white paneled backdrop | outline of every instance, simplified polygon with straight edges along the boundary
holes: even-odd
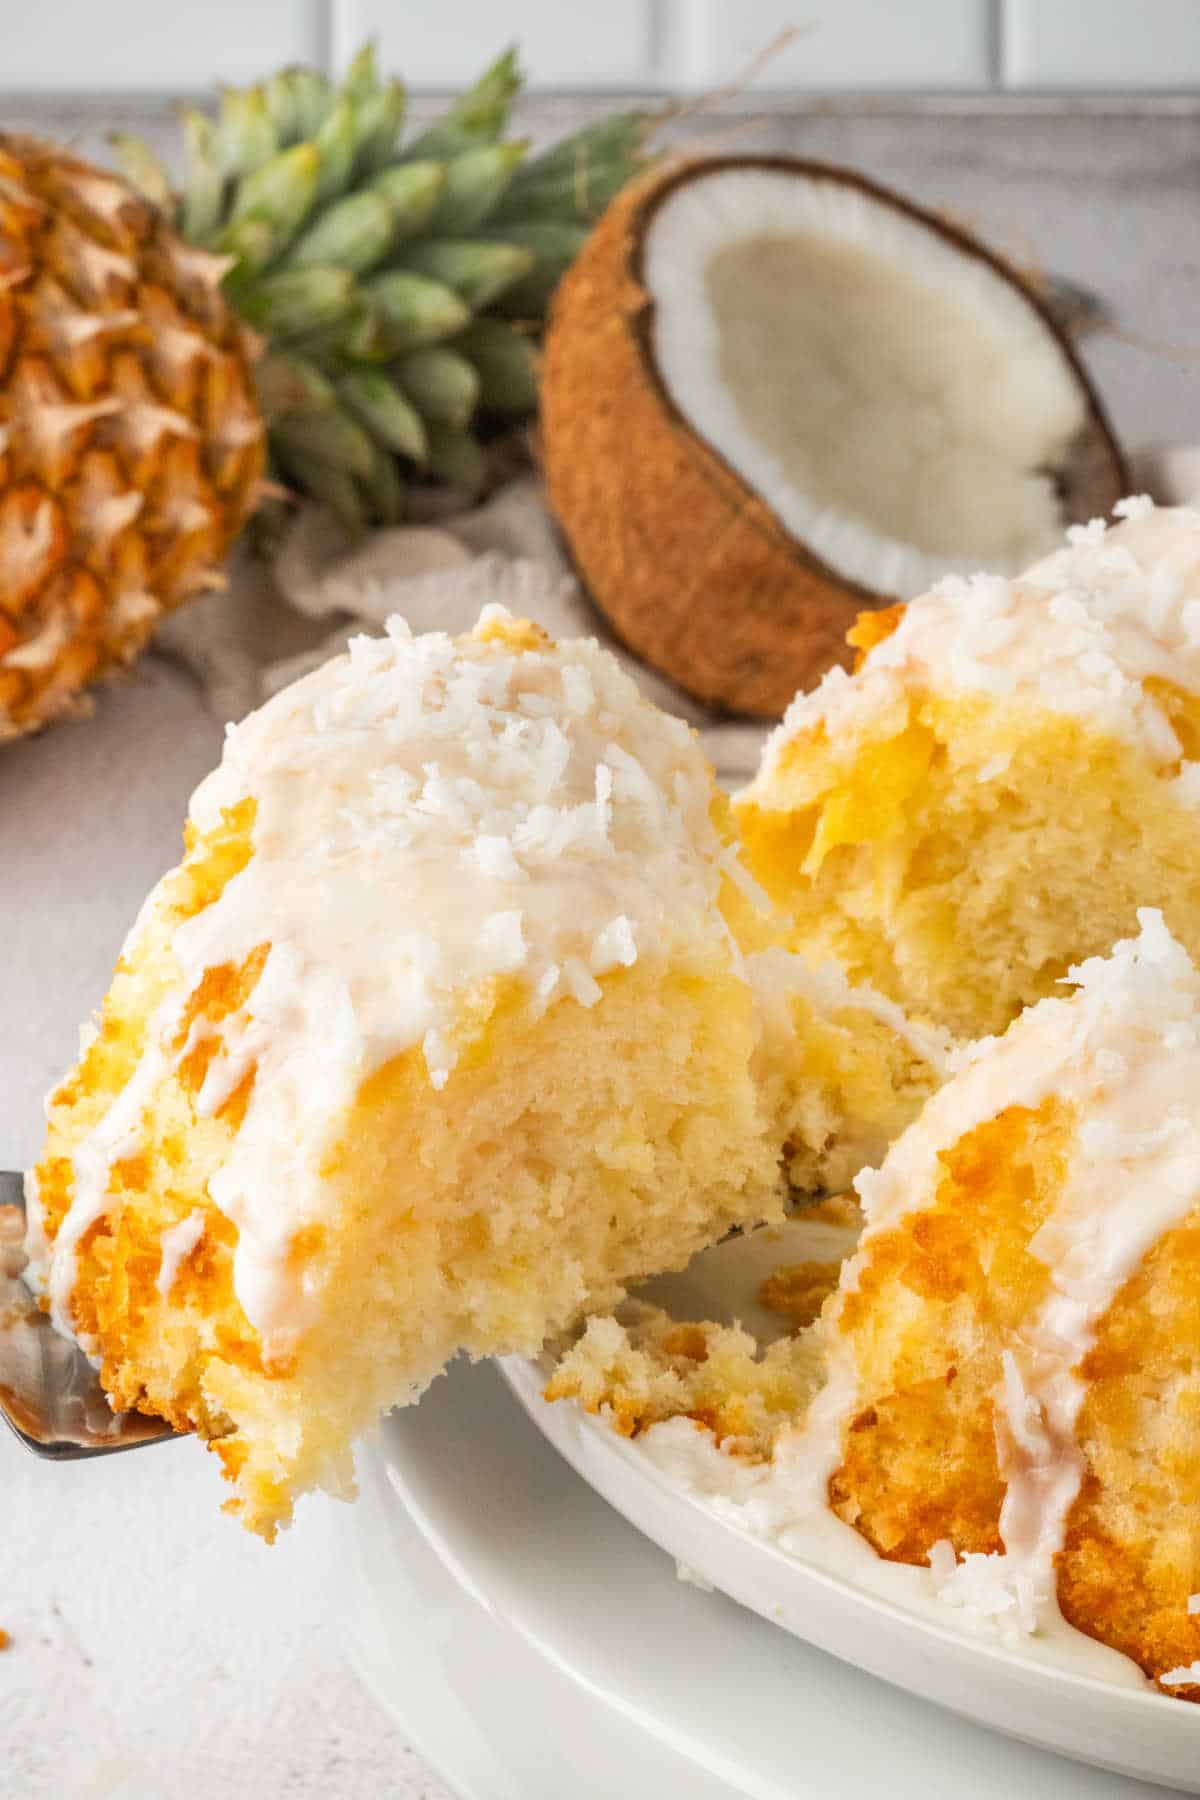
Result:
[[[415,87],[454,87],[473,74],[491,47],[518,39],[534,85],[545,88],[689,90],[723,82],[787,25],[803,31],[759,77],[763,88],[854,90],[1185,90],[1200,87],[1200,0],[185,0],[43,0],[31,6],[0,0],[0,91],[53,94],[200,91],[216,78],[241,82],[281,62],[302,59],[336,70],[367,35],[377,36],[386,63],[402,70]]]

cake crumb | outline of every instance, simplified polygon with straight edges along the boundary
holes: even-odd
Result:
[[[559,1361],[544,1393],[547,1401],[574,1399],[624,1437],[635,1437],[658,1422],[683,1417],[710,1432],[724,1451],[758,1461],[770,1460],[777,1434],[802,1418],[825,1373],[820,1351],[810,1336],[785,1332],[772,1345],[761,1347],[747,1331],[709,1321],[677,1321],[657,1307],[627,1299],[616,1316],[592,1316],[580,1337]]]
[[[852,1192],[835,1195],[830,1195],[818,1201],[805,1205],[800,1215],[806,1223],[814,1222],[861,1231],[864,1221],[861,1208]]]
[[[765,1307],[788,1318],[796,1330],[811,1325],[819,1314],[826,1299],[837,1287],[841,1265],[840,1261],[804,1261],[780,1267],[761,1284],[760,1299]]]

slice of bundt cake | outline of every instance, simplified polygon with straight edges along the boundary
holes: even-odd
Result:
[[[862,652],[857,672],[832,671],[814,693],[798,698],[768,745],[758,776],[735,803],[752,872],[793,922],[793,945],[837,957],[853,980],[866,980],[913,1013],[928,1015],[963,1038],[1003,1029],[1022,1007],[1050,992],[1071,963],[1107,950],[1133,927],[1137,906],[1156,905],[1192,955],[1200,955],[1200,512],[1123,502],[1124,521],[1106,532],[1102,521],[1072,530],[1069,545],[1014,581],[992,576],[950,579],[908,606],[862,616],[851,636]]]
[[[656,711],[595,643],[551,644],[537,629],[490,608],[471,638],[412,637],[400,622],[287,690],[230,734],[222,764],[193,797],[183,863],[156,888],[129,938],[93,1039],[49,1103],[49,1140],[28,1185],[33,1272],[55,1320],[96,1358],[113,1404],[157,1413],[212,1442],[235,1489],[232,1510],[269,1537],[304,1487],[344,1478],[347,1446],[382,1407],[414,1398],[454,1353],[531,1352],[586,1311],[611,1307],[631,1280],[684,1263],[698,1247],[780,1212],[782,1145],[813,1174],[867,1136],[890,1067],[913,1091],[934,1078],[882,1023],[860,1069],[836,1020],[800,1069],[797,1014],[766,1032],[744,955],[721,907],[743,911],[753,959],[774,931],[739,894],[710,773],[687,726]],[[766,1092],[763,1057],[791,1059]]]
[[[840,1421],[829,1503],[888,1559],[933,1566],[944,1596],[1035,1630],[1060,1612],[1072,1626],[1131,1657],[1170,1691],[1200,1699],[1200,1621],[1191,1608],[1200,1585],[1200,974],[1155,911],[1142,912],[1140,936],[1072,972],[1076,993],[1033,1006],[1002,1037],[977,1044],[876,1171],[858,1178],[867,1227],[821,1325],[831,1364],[821,1412]]]

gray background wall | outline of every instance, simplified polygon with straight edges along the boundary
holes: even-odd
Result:
[[[456,84],[477,68],[481,48],[519,38],[539,86],[691,88],[719,81],[788,24],[804,26],[804,34],[766,72],[765,84],[784,88],[1022,90],[1050,87],[1172,89],[1200,84],[1200,4],[1195,0],[502,0],[187,0],[48,0],[10,11],[14,26],[0,37],[0,89],[46,91],[184,89],[204,86],[215,77],[243,80],[276,62],[303,58],[336,70],[369,33],[415,83]]]

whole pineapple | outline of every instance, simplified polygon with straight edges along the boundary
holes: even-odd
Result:
[[[120,181],[37,142],[0,136],[0,660],[0,739],[17,735],[71,708],[86,682],[137,653],[162,611],[215,582],[222,557],[254,505],[265,462],[265,430],[255,399],[246,336],[220,297],[220,262],[176,238],[159,216]]]
[[[114,139],[125,180],[36,139],[0,134],[0,741],[82,706],[87,684],[137,655],[162,613],[221,581],[220,563],[262,497],[266,472],[330,504],[351,527],[399,519],[409,481],[434,478],[472,491],[483,478],[484,455],[476,431],[529,415],[536,403],[537,338],[550,293],[598,213],[635,170],[644,118],[619,113],[526,162],[526,143],[501,138],[520,80],[510,51],[438,122],[401,148],[404,87],[379,78],[370,49],[359,55],[339,89],[311,69],[287,69],[258,87],[224,92],[216,121],[193,109],[183,114],[187,172],[179,195],[150,151],[135,139]]]

